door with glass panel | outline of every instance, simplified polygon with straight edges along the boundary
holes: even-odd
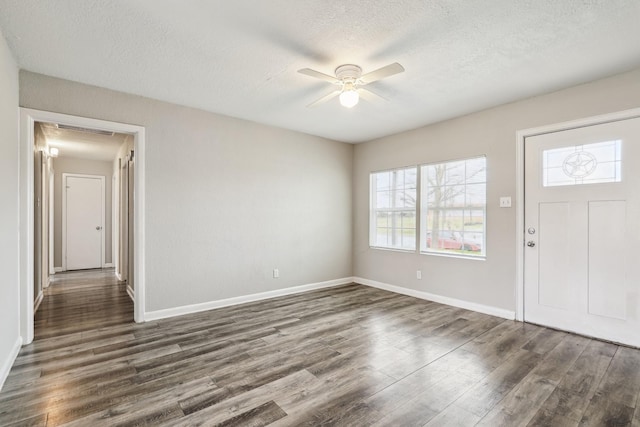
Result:
[[[640,265],[638,254],[640,247],[640,118],[629,119],[529,137],[525,140],[525,268],[524,317],[527,321],[640,347]]]

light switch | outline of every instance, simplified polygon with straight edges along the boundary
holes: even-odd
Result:
[[[510,208],[511,206],[511,197],[507,196],[502,196],[504,197],[500,197],[500,207],[503,208]]]

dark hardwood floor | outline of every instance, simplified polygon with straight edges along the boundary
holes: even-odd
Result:
[[[330,425],[353,426],[525,426],[640,426],[640,351],[527,324],[519,323],[354,284],[142,324],[132,324],[132,306],[123,288],[107,273],[60,274],[49,290],[38,315],[35,341],[22,349],[0,395],[0,426],[111,426],[138,425],[303,426]]]
[[[103,270],[88,270],[59,273],[55,275],[49,288],[45,289],[45,296],[35,316],[34,335],[36,340],[127,323],[133,323],[133,304],[126,292],[126,283],[118,281],[112,268]]]

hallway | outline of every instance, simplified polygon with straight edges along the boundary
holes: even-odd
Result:
[[[34,329],[35,341],[46,338],[56,337],[65,335],[133,322],[133,302],[126,292],[126,283],[117,281],[113,268],[103,270],[88,270],[72,271],[56,274],[48,288],[44,290],[44,298],[35,316]]]

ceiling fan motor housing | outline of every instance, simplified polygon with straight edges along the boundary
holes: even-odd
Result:
[[[359,66],[351,64],[345,64],[337,67],[335,71],[335,74],[338,79],[344,82],[348,82],[349,81],[354,82],[362,76],[362,70]]]

